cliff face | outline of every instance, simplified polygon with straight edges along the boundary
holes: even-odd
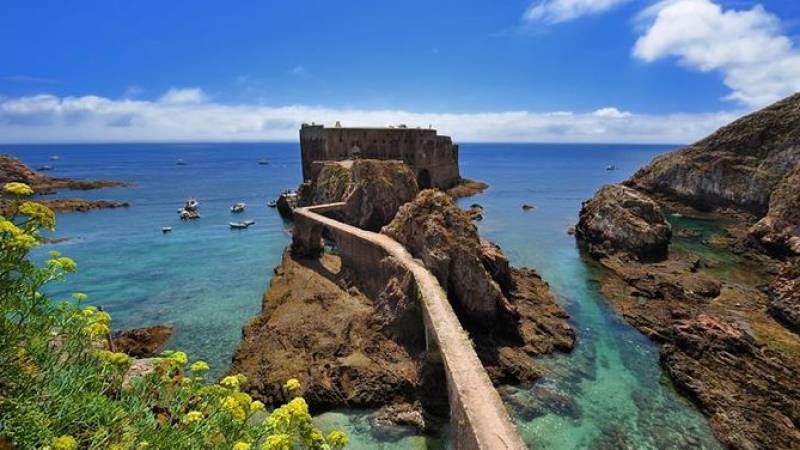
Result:
[[[796,94],[759,111],[739,119],[720,129],[708,137],[682,149],[659,157],[634,175],[626,184],[645,191],[663,195],[701,209],[732,207],[747,211],[759,217],[766,214],[773,190],[796,164],[800,163],[800,94]]]
[[[320,170],[319,174],[311,185],[301,190],[301,204],[305,206],[336,202],[345,202],[344,221],[363,229],[377,231],[384,225],[390,222],[401,205],[413,199],[418,191],[417,183],[413,173],[407,165],[399,161],[392,161],[361,159],[362,160],[325,163]]]
[[[769,210],[765,216],[751,228],[750,235],[769,251],[775,254],[782,255],[792,254],[800,256],[800,164],[798,164],[780,182],[770,196]]]

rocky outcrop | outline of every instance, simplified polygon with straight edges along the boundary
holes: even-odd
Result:
[[[65,178],[56,178],[47,176],[31,169],[19,160],[8,155],[0,154],[0,185],[10,182],[20,182],[28,184],[36,194],[49,194],[59,190],[86,190],[127,185],[127,183],[105,180],[81,180]]]
[[[114,351],[125,353],[136,358],[145,358],[155,356],[160,353],[173,333],[173,327],[168,325],[156,325],[147,327],[114,331],[111,335],[111,340]]]
[[[458,183],[446,190],[446,193],[455,199],[467,197],[480,193],[489,188],[489,185],[484,182],[461,178]]]
[[[796,448],[800,442],[800,399],[797,394],[800,390],[800,381],[797,377],[797,368],[785,364],[770,351],[762,347],[748,331],[737,323],[705,315],[676,322],[669,330],[669,339],[661,354],[660,360],[676,387],[695,401],[709,414],[711,427],[728,447],[738,449]]]
[[[638,260],[660,260],[666,258],[672,234],[670,225],[666,220],[658,204],[644,194],[631,188],[620,185],[607,185],[602,187],[592,199],[583,203],[575,233],[576,237],[587,245],[591,254],[597,258],[613,255],[617,253],[627,254]]]
[[[414,198],[418,191],[416,179],[409,166],[400,161],[360,159],[362,160],[323,163],[316,180],[307,187],[300,189],[301,197],[300,202],[302,206],[306,206],[337,202],[345,202],[342,220],[363,229],[377,231],[392,220],[400,206]]]
[[[497,282],[490,276],[483,264],[481,243],[475,226],[464,212],[458,208],[450,197],[440,191],[426,190],[419,194],[415,200],[401,207],[394,220],[381,231],[402,244],[432,272],[449,295],[460,317],[492,329],[497,323],[514,323],[518,313],[505,296]]]
[[[779,321],[791,329],[796,333],[800,334],[800,261],[795,260],[790,262],[781,273],[771,284],[772,296],[770,303],[768,307],[768,312]]]
[[[381,231],[400,242],[434,274],[445,289],[463,325],[469,332],[477,353],[495,384],[512,384],[535,381],[540,376],[532,357],[557,351],[570,351],[575,345],[575,334],[567,323],[568,315],[557,303],[548,286],[535,271],[524,268],[513,268],[498,246],[480,239],[468,216],[456,206],[448,195],[438,191],[427,190],[420,193],[414,201],[402,206],[394,220]]]
[[[795,94],[768,107],[735,121],[703,139],[680,150],[658,157],[649,165],[641,169],[626,183],[630,186],[677,200],[702,210],[732,207],[747,211],[759,217],[767,213],[772,193],[792,168],[800,162],[800,94]]]
[[[756,223],[750,230],[750,236],[771,253],[778,256],[795,255],[800,255],[800,163],[781,180],[770,196],[769,208],[767,214]]]
[[[289,378],[299,378],[302,384],[302,394],[315,412],[340,407],[374,407],[417,402],[423,404],[427,411],[446,415],[448,399],[433,394],[444,382],[442,368],[427,362],[424,351],[424,331],[418,306],[408,292],[411,282],[406,273],[388,260],[386,270],[397,270],[396,275],[373,301],[351,285],[351,274],[341,268],[339,258],[325,253],[318,259],[296,259],[287,251],[278,267],[263,300],[261,313],[243,327],[243,339],[234,356],[231,372],[248,376],[247,390],[256,397],[270,403],[279,403],[285,400],[286,393],[281,385]]]

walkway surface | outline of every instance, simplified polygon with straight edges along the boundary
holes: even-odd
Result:
[[[388,236],[360,229],[319,214],[341,208],[343,202],[312,207],[299,208],[294,211],[295,227],[323,226],[336,235],[359,239],[381,249],[410,271],[416,282],[428,336],[434,339],[440,351],[445,367],[455,447],[459,449],[527,449],[510,418],[499,396],[474,350],[468,335],[462,327],[444,291],[433,274],[408,252],[404,246]],[[307,233],[306,235],[318,240],[318,233]],[[296,230],[296,235],[303,235],[302,230]],[[308,241],[305,245],[320,245]]]

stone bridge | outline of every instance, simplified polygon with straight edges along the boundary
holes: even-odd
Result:
[[[388,257],[392,257],[412,274],[415,281],[426,330],[426,341],[428,345],[436,345],[444,363],[455,449],[522,449],[526,447],[480,361],[437,279],[399,243],[388,236],[363,230],[327,217],[321,214],[341,209],[345,203],[334,203],[325,205],[294,209],[294,233],[292,251],[301,255],[317,255],[322,251],[321,238],[324,231],[331,234],[336,243],[343,266],[357,271],[359,266],[367,277],[358,277],[376,283],[382,283],[381,261]]]

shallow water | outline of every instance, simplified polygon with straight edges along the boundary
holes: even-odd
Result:
[[[62,155],[52,175],[117,179],[136,182],[136,187],[61,194],[132,202],[132,208],[60,215],[57,236],[72,236],[72,241],[44,247],[39,253],[55,248],[76,259],[81,271],[50,290],[59,298],[79,289],[111,312],[118,328],[166,322],[175,325],[178,333],[170,344],[211,362],[220,374],[239,340],[241,325],[259,309],[261,295],[289,237],[279,216],[263,204],[283,188],[296,186],[300,178],[299,151],[297,144],[125,145],[3,147],[34,166],[46,163],[50,154]],[[674,392],[658,367],[657,348],[611,312],[596,289],[597,268],[583,260],[567,228],[575,223],[581,203],[605,183],[622,181],[648,160],[670,147],[597,145],[519,145],[477,144],[461,146],[462,175],[490,183],[488,192],[460,201],[464,205],[479,202],[486,208],[480,226],[482,237],[498,242],[515,265],[534,267],[550,284],[571,315],[580,338],[575,352],[541,358],[546,375],[537,385],[507,392],[518,403],[532,404],[528,411],[511,411],[528,444],[537,448],[719,448],[702,416]],[[350,433],[352,448],[438,448],[445,445],[441,439],[418,436],[401,429],[376,437],[371,432],[366,412],[326,413],[316,419],[325,429],[344,428]],[[248,211],[240,217],[256,219],[255,227],[242,232],[228,230],[230,203],[248,201]],[[180,223],[175,210],[191,195],[200,198],[202,219],[194,223]],[[542,390],[560,401],[537,405]],[[167,225],[175,230],[169,235],[161,235],[160,227]],[[535,204],[534,211],[522,212],[522,203]],[[262,167],[255,163],[266,156],[272,164]],[[190,163],[186,167],[173,164],[179,157]],[[617,172],[604,170],[609,163],[618,166]]]

